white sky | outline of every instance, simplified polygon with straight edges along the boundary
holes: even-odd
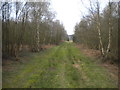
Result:
[[[51,8],[53,8],[56,13],[56,19],[60,20],[61,24],[62,22],[64,26],[66,31],[67,31],[68,35],[74,34],[74,28],[76,24],[76,23],[80,22],[81,19],[83,15],[87,14],[88,12],[88,11],[85,7],[85,6],[89,7],[89,0],[82,0],[83,1],[84,5],[82,4],[81,0],[55,0],[51,0]],[[103,9],[105,7],[108,1],[109,0],[98,0],[100,1],[100,5]],[[94,1],[96,0],[92,0],[90,1]]]
[[[88,10],[83,6],[88,6],[87,7],[89,6],[89,0],[83,0],[84,5],[82,4],[81,0],[50,0],[53,2],[51,3],[53,8],[56,12],[57,16],[56,14],[56,18],[62,22],[65,27],[66,32],[67,30],[68,35],[70,35],[74,33],[74,28],[77,22],[79,22],[83,15],[86,14],[87,14]],[[102,8],[105,7],[106,4],[108,0],[103,0],[103,3],[102,0],[101,1],[100,3]]]

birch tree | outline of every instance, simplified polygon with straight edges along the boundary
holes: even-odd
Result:
[[[102,55],[104,60],[110,59],[115,60],[117,60],[118,56],[117,58],[118,47],[117,44],[118,30],[117,26],[118,28],[118,14],[117,10],[118,8],[117,4],[109,1],[107,5],[103,10],[103,11],[100,10],[100,6],[99,2],[94,3],[94,6],[90,0],[90,6],[89,8],[85,7],[88,9],[89,13],[89,15],[84,16],[81,21],[77,24],[76,23],[75,29],[74,42],[79,43],[86,45],[91,48],[95,49],[99,49],[101,51],[101,55]]]
[[[54,19],[55,15],[54,15],[55,13],[51,11],[50,11],[49,7],[50,3],[48,2],[38,2],[40,3],[34,2],[21,2],[23,3],[17,2],[3,2],[2,5],[1,9],[2,11],[2,23],[3,29],[2,27],[3,37],[2,43],[3,49],[2,47],[3,54],[3,58],[15,57],[16,60],[18,60],[19,54],[23,52],[26,48],[30,51],[38,52],[42,50],[42,46],[44,45],[51,44],[58,44],[62,41],[61,40],[67,39],[65,37],[65,35],[67,35],[62,24],[58,21]]]

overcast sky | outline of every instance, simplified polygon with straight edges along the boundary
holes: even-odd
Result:
[[[77,22],[79,22],[83,15],[87,14],[88,10],[84,7],[86,6],[89,7],[89,0],[83,0],[84,6],[81,1],[82,0],[51,0],[52,2],[51,4],[53,8],[56,12],[56,18],[62,22],[65,27],[65,29],[69,35],[73,34],[74,32],[74,28]],[[106,5],[108,0],[99,0],[101,1],[100,4],[103,9]]]
[[[89,0],[82,0],[83,2],[82,4],[81,0],[50,0],[51,2],[51,8],[53,8],[56,13],[56,19],[60,20],[61,24],[62,22],[63,24],[65,28],[65,29],[69,35],[74,34],[74,28],[76,24],[76,23],[80,22],[81,19],[83,15],[88,14],[88,9],[87,11],[86,7],[89,7]],[[105,7],[108,1],[109,0],[99,0],[100,2],[101,10]],[[96,0],[92,0],[90,1],[94,1]],[[14,16],[13,13],[12,16]]]

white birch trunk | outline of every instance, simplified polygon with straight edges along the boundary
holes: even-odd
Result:
[[[99,5],[99,3],[97,3],[97,27],[99,40],[101,49],[101,52],[103,56],[105,55],[105,51],[104,51],[102,39],[101,33],[101,29],[100,26],[101,28],[100,19],[100,13],[99,8],[100,10]]]
[[[101,34],[100,23],[100,21],[97,26],[99,38],[100,46],[102,55],[104,56],[105,55],[103,46]]]
[[[39,24],[37,22],[37,26],[36,37],[36,51],[39,52],[40,51],[39,46],[40,41],[39,34]]]
[[[107,55],[110,50],[111,45],[111,41],[112,29],[112,25],[111,20],[112,22],[111,17],[111,3],[109,1],[109,16],[110,14],[109,19],[109,35],[108,40],[108,44],[106,52]]]

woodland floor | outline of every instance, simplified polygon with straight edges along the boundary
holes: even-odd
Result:
[[[5,60],[5,63],[3,60],[3,72],[2,77],[3,81],[2,82],[3,88],[49,88],[117,88],[117,80],[118,82],[117,74],[110,71],[111,70],[107,68],[100,64],[97,59],[91,57],[83,52],[84,51],[73,43],[67,42],[66,42],[62,44],[61,45],[50,48],[39,53],[35,53],[25,52],[21,54],[20,62],[11,60]]]

